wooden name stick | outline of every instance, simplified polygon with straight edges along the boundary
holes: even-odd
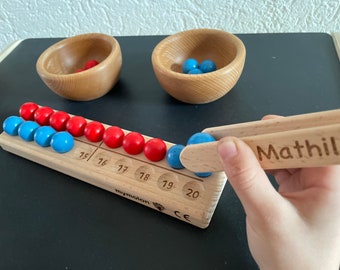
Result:
[[[210,134],[217,140],[221,139],[226,136],[234,136],[239,138],[249,145],[255,154],[261,165],[265,169],[293,168],[323,166],[333,164],[340,164],[340,110],[331,110],[329,111],[321,112],[257,121],[210,128],[205,129],[203,132]],[[180,156],[181,161],[187,169],[198,172],[211,171],[222,171],[223,169],[217,153],[217,142],[192,145],[185,147]]]

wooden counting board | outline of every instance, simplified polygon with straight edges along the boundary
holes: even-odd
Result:
[[[198,177],[192,172],[186,169],[177,170],[170,167],[164,159],[157,162],[150,162],[143,154],[133,155],[128,154],[121,148],[109,148],[102,142],[90,142],[83,136],[74,138],[74,146],[71,151],[61,154],[56,152],[50,147],[40,147],[35,141],[28,142],[17,136],[11,136],[3,132],[0,136],[0,144],[4,150],[15,154],[71,176],[78,179],[154,209],[162,213],[167,214],[180,220],[205,229],[210,222],[226,181],[225,174],[221,172],[215,173],[205,178]],[[174,144],[166,142],[167,150]],[[152,138],[143,135],[146,141]],[[124,130],[125,135],[130,131]],[[106,129],[109,125],[104,125]]]

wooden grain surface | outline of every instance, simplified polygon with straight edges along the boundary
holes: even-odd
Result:
[[[240,138],[250,146],[264,169],[295,168],[321,166],[340,163],[340,110],[329,111],[299,115],[282,118],[281,117],[267,120],[257,121],[205,129],[204,132],[211,134],[218,140],[226,136],[235,136]],[[191,170],[198,171],[219,171],[223,170],[217,151],[217,142],[186,146],[181,155],[181,160],[185,167]]]

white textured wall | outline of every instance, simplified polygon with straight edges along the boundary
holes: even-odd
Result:
[[[64,37],[89,32],[102,32],[116,36],[123,35],[145,35],[170,34],[187,29],[205,27],[222,29],[234,33],[283,32],[327,32],[340,31],[340,0],[334,0],[190,0],[76,0],[0,0],[0,51],[16,40],[37,37]]]

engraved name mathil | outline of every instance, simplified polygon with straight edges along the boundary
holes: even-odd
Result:
[[[257,154],[260,161],[266,160],[282,160],[304,158],[321,158],[327,156],[339,156],[339,151],[340,147],[338,147],[335,137],[329,137],[327,138],[322,138],[318,141],[311,141],[307,139],[303,140],[294,140],[292,145],[287,146],[279,147],[269,144],[265,147],[257,145]]]

